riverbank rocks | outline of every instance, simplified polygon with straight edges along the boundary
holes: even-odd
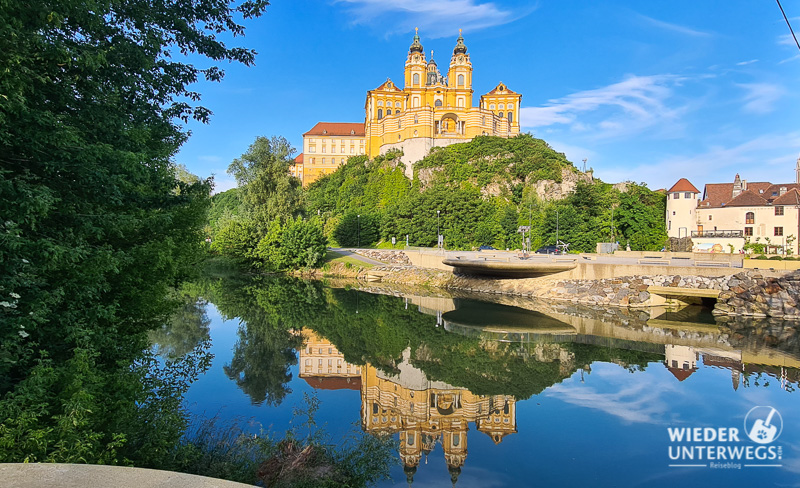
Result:
[[[411,265],[410,261],[403,251],[399,250],[373,249],[356,249],[352,251],[363,256],[389,264],[396,265]]]
[[[711,277],[695,276],[663,275],[653,276],[631,276],[597,280],[562,280],[555,282],[550,286],[539,290],[536,296],[540,298],[559,300],[563,300],[590,305],[597,305],[623,307],[638,307],[647,306],[650,298],[649,286],[707,289],[724,291],[730,288],[730,276]]]
[[[759,271],[749,271],[733,275],[729,281],[729,288],[721,293],[719,297],[713,313],[719,315],[766,317],[772,317],[796,320],[800,320],[800,310],[797,305],[800,301],[800,271],[795,271],[778,278],[765,278]]]

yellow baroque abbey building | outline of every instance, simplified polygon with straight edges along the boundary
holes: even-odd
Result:
[[[462,387],[456,387],[440,381],[432,381],[420,370],[409,363],[410,351],[405,349],[398,375],[387,375],[371,365],[360,366],[348,364],[333,343],[307,329],[302,329],[305,345],[299,352],[300,377],[316,389],[361,390],[361,425],[366,432],[398,434],[400,438],[399,453],[407,478],[410,483],[422,459],[432,452],[436,445],[441,445],[451,479],[455,483],[466,460],[469,424],[474,423],[477,431],[489,436],[498,445],[506,436],[517,432],[515,397],[508,395],[477,395]]]
[[[461,31],[451,56],[447,76],[443,76],[431,52],[431,58],[427,59],[417,32],[407,54],[402,88],[389,79],[378,87],[367,92],[364,124],[320,122],[304,135],[302,166],[293,168],[293,174],[301,174],[304,187],[324,174],[332,172],[352,155],[365,154],[372,158],[391,150],[402,150],[408,176],[412,175],[413,163],[425,157],[432,148],[468,141],[479,135],[510,137],[519,134],[519,117],[521,94],[514,92],[502,82],[486,94],[481,96],[477,107],[473,105],[472,64]]]

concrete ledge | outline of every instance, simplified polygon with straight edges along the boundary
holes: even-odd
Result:
[[[253,488],[249,485],[193,475],[149,469],[114,466],[66,464],[47,464],[32,463],[28,464],[0,464],[0,486],[7,488],[39,488],[43,487],[76,488],[100,487],[108,488]]]
[[[647,291],[654,294],[673,296],[705,297],[712,298],[718,298],[721,290],[680,287],[656,286],[652,285],[648,287]]]

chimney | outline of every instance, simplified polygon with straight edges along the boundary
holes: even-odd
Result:
[[[737,197],[743,190],[743,186],[742,182],[738,173],[737,173],[733,184],[732,197],[733,198]]]

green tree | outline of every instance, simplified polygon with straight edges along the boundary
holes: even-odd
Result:
[[[0,461],[129,462],[142,466],[158,463],[158,450],[177,443],[182,434],[178,374],[171,379],[173,387],[160,389],[139,365],[145,361],[146,331],[163,323],[174,304],[168,298],[169,289],[188,274],[202,252],[202,231],[210,186],[210,181],[182,182],[172,159],[187,135],[179,124],[192,118],[207,122],[211,111],[193,104],[200,96],[188,88],[200,78],[218,82],[224,73],[215,65],[202,69],[173,57],[172,53],[195,54],[222,63],[230,61],[252,64],[255,52],[226,45],[220,38],[245,33],[234,17],[252,18],[262,14],[268,2],[255,0],[239,3],[178,0],[156,5],[146,1],[110,2],[66,1],[42,3],[6,0],[0,10],[0,204],[0,423]]]
[[[363,246],[370,246],[377,242],[379,238],[380,224],[379,218],[371,213],[352,210],[343,215],[334,232],[334,236],[337,242],[342,246],[350,247]]]
[[[303,209],[301,181],[289,174],[289,167],[293,164],[292,155],[295,151],[284,137],[257,137],[255,141],[242,156],[231,163],[227,172],[235,177],[240,188],[248,217],[253,220],[259,235],[264,235],[272,222],[276,220],[282,221],[302,215]]]
[[[315,267],[321,264],[325,256],[327,240],[321,223],[318,219],[306,220],[299,217],[287,221],[285,225],[281,225],[278,221],[273,221],[266,234],[260,241],[253,252],[252,257],[258,259],[256,264],[267,270],[274,271]]]

